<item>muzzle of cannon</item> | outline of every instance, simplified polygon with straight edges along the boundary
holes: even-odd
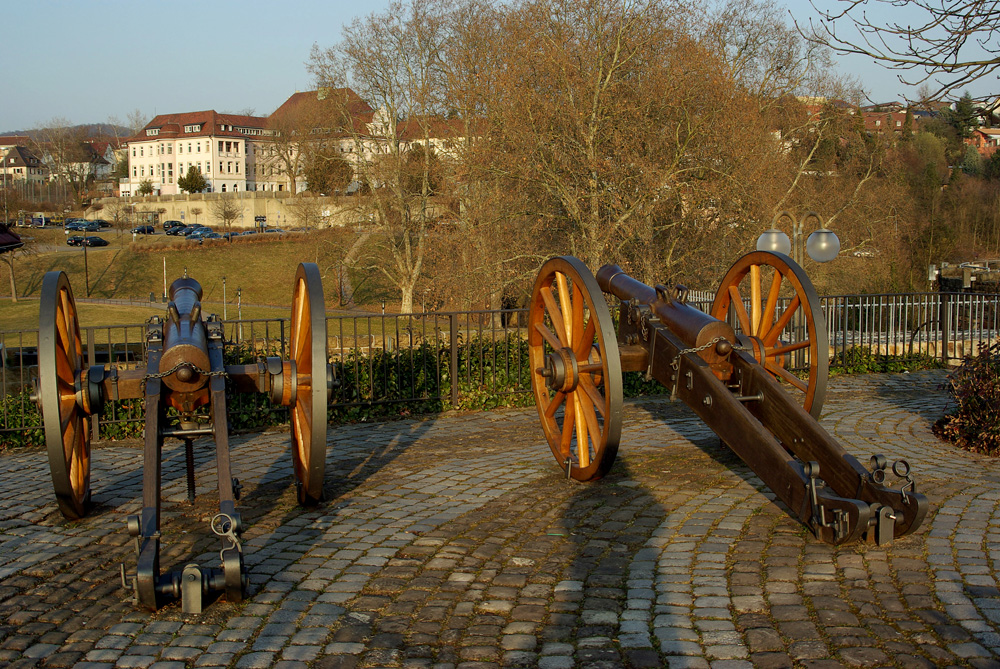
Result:
[[[51,473],[59,509],[68,520],[85,517],[91,505],[91,417],[101,413],[106,401],[145,398],[142,513],[127,519],[128,532],[135,540],[138,567],[130,578],[122,564],[122,580],[140,605],[153,610],[174,599],[180,599],[184,612],[200,612],[206,598],[223,593],[230,602],[243,601],[248,581],[241,541],[243,525],[235,504],[242,487],[232,474],[226,404],[226,381],[236,393],[262,392],[290,410],[292,458],[299,502],[308,506],[322,501],[327,437],[326,409],[335,379],[328,361],[325,309],[320,274],[315,264],[302,263],[294,279],[288,357],[271,357],[247,365],[226,365],[223,360],[224,338],[223,323],[216,315],[202,315],[202,290],[197,281],[186,276],[172,283],[165,317],[152,317],[145,326],[146,369],[120,369],[112,365],[85,366],[76,307],[69,281],[64,272],[49,272],[44,276],[40,305],[38,402],[41,408]],[[188,501],[193,502],[195,495],[193,439],[210,436],[215,441],[219,507],[208,528],[221,540],[220,567],[190,565],[162,574],[159,566],[162,446],[165,436],[184,441],[187,464]]]
[[[594,276],[576,257],[554,257],[542,265],[534,285],[529,310],[529,351],[533,391],[544,434],[556,459],[568,478],[590,482],[607,474],[616,459],[621,433],[623,371],[639,371],[670,389],[671,399],[684,400],[820,540],[833,544],[863,541],[881,545],[917,530],[928,510],[927,498],[916,492],[909,465],[901,459],[891,466],[899,486],[887,484],[888,461],[882,455],[872,455],[870,472],[818,424],[828,375],[828,343],[819,300],[805,272],[786,255],[755,251],[738,260],[723,280],[708,314],[687,304],[685,287],[650,287],[630,277],[617,265],[606,265]],[[620,304],[617,328],[602,292],[613,296]]]

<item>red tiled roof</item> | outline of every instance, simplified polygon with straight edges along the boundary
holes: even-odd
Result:
[[[203,111],[159,115],[154,118],[136,135],[127,138],[126,142],[153,141],[160,139],[172,139],[190,137],[220,136],[243,137],[243,133],[235,129],[229,131],[228,126],[255,128],[264,129],[267,125],[267,118],[261,117],[217,113],[213,109]],[[201,129],[196,132],[184,132],[184,126],[201,125]],[[158,135],[146,135],[148,129],[159,129]]]
[[[282,118],[293,113],[310,100],[327,100],[340,102],[346,106],[348,112],[353,116],[373,111],[369,104],[350,88],[336,88],[334,89],[321,89],[310,91],[296,92],[291,96],[271,114],[271,118]]]

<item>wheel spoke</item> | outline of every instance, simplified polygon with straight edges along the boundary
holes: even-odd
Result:
[[[744,334],[748,334],[752,332],[750,321],[737,286],[732,284],[728,289],[729,291],[732,305],[736,313],[740,325],[743,330]]]
[[[593,383],[589,377],[581,376],[578,387],[582,387],[589,399],[597,410],[603,415],[605,415],[605,405],[606,401],[604,397]]]
[[[751,314],[751,329],[747,334],[753,334],[757,332],[760,326],[761,320],[761,266],[755,264],[750,266]]]
[[[787,326],[791,320],[795,312],[800,306],[799,296],[795,295],[784,312],[780,316],[772,329],[768,332],[767,336],[761,338],[765,346],[773,346],[777,341],[781,333]]]
[[[560,451],[564,459],[570,456],[571,444],[574,432],[574,428],[576,416],[574,405],[571,395],[564,412],[564,418],[560,440]]]
[[[593,344],[596,331],[596,326],[595,319],[592,314],[591,318],[587,320],[586,326],[583,329],[583,335],[578,341],[578,346],[573,350],[578,360],[584,360],[588,358],[588,353]]]
[[[556,272],[556,280],[560,309],[562,315],[566,338],[566,346],[572,347],[573,337],[573,316],[572,311],[573,305],[571,299],[566,275],[560,272]]]
[[[590,451],[587,426],[580,393],[572,393],[575,414],[576,415],[577,449],[578,467],[589,467],[590,463]]]
[[[565,321],[562,313],[550,289],[544,287],[541,291],[541,296],[557,334],[560,344],[553,347],[558,349],[569,345],[565,325]]]
[[[811,345],[811,341],[808,339],[795,343],[766,349],[766,355],[771,356],[780,355],[789,352],[809,348]]]
[[[585,300],[578,281],[574,281],[572,289],[572,304],[571,347],[575,350],[583,346],[586,333],[584,328],[585,310]]]
[[[580,401],[582,410],[589,432],[593,437],[595,444],[598,443],[601,433],[600,427],[595,409],[595,405],[589,396],[586,392],[578,393],[578,397]]]
[[[808,387],[807,383],[800,379],[791,372],[771,361],[766,361],[765,368],[770,372],[781,377],[800,390],[806,392]]]
[[[535,329],[554,350],[559,350],[563,347],[560,341],[543,323],[540,322],[535,324]]]
[[[560,405],[562,404],[566,396],[566,394],[561,391],[557,391],[544,411],[544,415],[549,418],[553,418]]]
[[[782,276],[780,272],[775,270],[773,277],[766,304],[760,322],[757,336],[762,339],[766,336],[774,322],[775,311],[780,291],[780,287],[782,280]]]

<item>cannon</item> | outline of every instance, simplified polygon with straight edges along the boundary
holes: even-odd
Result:
[[[828,340],[817,294],[803,269],[784,254],[759,251],[742,256],[726,274],[708,314],[688,304],[685,286],[644,285],[615,265],[604,265],[594,276],[580,260],[569,256],[551,258],[542,265],[533,287],[529,311],[528,349],[533,393],[546,441],[566,477],[586,482],[602,478],[613,466],[621,438],[622,372],[639,371],[669,389],[671,398],[685,402],[757,475],[819,540],[835,545],[861,541],[882,545],[917,530],[928,510],[927,497],[917,492],[908,462],[900,459],[891,465],[898,487],[888,482],[889,463],[883,455],[872,455],[869,471],[817,423],[825,395],[829,357]],[[617,327],[603,292],[619,302]]]
[[[109,365],[85,365],[75,302],[68,277],[58,270],[45,274],[40,298],[39,373],[34,397],[40,406],[52,479],[59,510],[68,519],[82,519],[91,507],[91,421],[109,401],[143,397],[145,401],[142,512],[127,519],[128,532],[134,539],[137,556],[136,571],[129,578],[121,565],[122,585],[132,591],[135,602],[151,611],[179,598],[184,612],[199,613],[209,597],[222,594],[231,602],[243,601],[248,583],[241,543],[243,525],[235,504],[242,488],[232,473],[226,403],[227,380],[233,392],[263,392],[290,411],[292,459],[299,503],[312,505],[322,501],[326,450],[326,411],[334,379],[328,360],[325,310],[320,276],[316,264],[300,263],[294,279],[288,358],[268,357],[251,364],[226,365],[223,358],[224,336],[223,322],[215,315],[202,315],[202,286],[186,275],[171,284],[165,317],[153,316],[145,325],[145,369],[130,369]],[[187,564],[178,570],[160,573],[161,450],[166,436],[182,440],[185,445],[188,499],[193,503],[195,494],[193,439],[203,436],[214,438],[220,511],[210,521],[210,530],[221,538],[220,567]]]

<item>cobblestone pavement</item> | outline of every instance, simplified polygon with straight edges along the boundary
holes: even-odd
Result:
[[[659,400],[628,403],[618,463],[604,482],[585,485],[564,481],[544,442],[534,409],[470,414],[331,429],[327,468],[328,502],[317,510],[296,507],[285,431],[234,437],[233,465],[245,488],[239,507],[248,527],[244,535],[252,592],[243,604],[214,601],[200,616],[184,615],[176,604],[154,614],[136,609],[120,586],[119,563],[134,569],[134,553],[123,519],[140,508],[140,450],[116,445],[95,449],[93,480],[97,509],[83,521],[65,522],[56,510],[44,452],[36,451],[0,457],[0,664],[19,666],[157,667],[214,666],[257,667],[571,667],[1000,666],[1000,603],[997,559],[1000,554],[1000,463],[940,444],[929,430],[946,405],[941,371],[833,380],[822,423],[864,463],[873,452],[908,459],[932,507],[920,532],[886,547],[832,547],[819,543],[775,504],[769,491],[684,406]],[[216,566],[218,542],[207,529],[214,508],[213,449],[208,441],[197,443],[199,496],[194,506],[186,504],[182,445],[171,440],[164,453],[163,568],[194,562]]]

